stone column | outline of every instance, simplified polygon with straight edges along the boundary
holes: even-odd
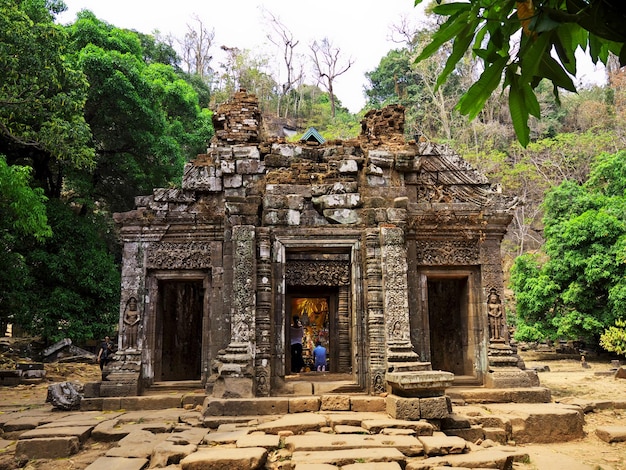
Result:
[[[420,362],[410,342],[410,329],[408,299],[407,256],[403,229],[396,227],[380,227],[383,300],[386,336],[386,383],[391,392],[387,397],[387,413],[394,418],[410,420],[428,419],[435,420],[446,418],[452,409],[444,390],[452,384],[454,376],[451,372],[433,371],[430,362]]]
[[[215,397],[227,398],[250,397],[255,396],[254,377],[254,360],[256,333],[256,282],[257,278],[256,267],[256,246],[255,227],[251,225],[237,225],[232,227],[233,261],[233,297],[231,315],[231,338],[229,346],[220,352],[213,368],[215,373],[207,383],[207,391]]]
[[[386,392],[385,375],[385,321],[383,307],[381,255],[379,233],[379,229],[368,229],[366,235],[366,254],[367,312],[369,347],[369,357],[370,391],[376,394]]]
[[[270,365],[271,353],[271,324],[270,315],[272,302],[271,259],[270,255],[271,249],[269,228],[257,228],[257,235],[258,256],[257,269],[256,339],[255,370],[255,383],[256,396],[269,396],[271,371]]]

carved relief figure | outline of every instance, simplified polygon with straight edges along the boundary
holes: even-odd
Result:
[[[499,340],[503,339],[501,334],[504,323],[502,304],[499,296],[497,293],[495,288],[491,288],[487,300],[489,321],[490,339],[493,340]]]
[[[137,300],[134,296],[128,300],[123,319],[124,323],[125,334],[124,336],[125,340],[124,349],[137,348],[137,340],[140,317],[137,307]]]

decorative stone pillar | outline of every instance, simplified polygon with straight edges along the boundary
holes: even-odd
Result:
[[[232,293],[233,297],[231,315],[231,341],[227,348],[219,352],[218,357],[213,366],[213,375],[207,383],[207,391],[215,397],[228,398],[251,397],[255,396],[254,380],[255,376],[254,363],[254,342],[256,338],[255,318],[256,308],[256,252],[255,227],[251,225],[238,225],[232,227],[233,261],[233,280]]]
[[[407,260],[403,229],[396,227],[380,227],[382,271],[382,281],[386,336],[387,371],[385,378],[391,393],[387,398],[387,413],[394,418],[410,420],[429,419],[445,419],[452,409],[444,390],[452,384],[454,376],[451,372],[433,371],[430,362],[420,362],[410,343],[410,329],[408,299]]]
[[[385,376],[386,369],[385,358],[385,321],[383,307],[381,255],[379,233],[379,229],[368,229],[366,235],[366,259],[367,301],[369,349],[369,361],[370,389],[372,393],[380,394],[386,391]]]
[[[269,228],[257,228],[257,235],[258,258],[257,267],[256,332],[255,375],[255,384],[256,396],[262,397],[270,395],[270,383],[271,371],[270,367],[271,349],[271,326],[270,315],[272,302],[271,259],[270,254],[271,248]]]

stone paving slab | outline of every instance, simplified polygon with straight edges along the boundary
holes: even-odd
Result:
[[[80,448],[80,441],[78,437],[74,436],[64,436],[62,437],[44,437],[19,440],[16,445],[15,454],[15,458],[19,461],[35,459],[48,459],[65,458],[77,453]]]
[[[69,426],[95,426],[103,422],[120,417],[123,414],[119,412],[115,413],[89,412],[80,412],[56,419],[39,427],[44,428],[51,428]]]
[[[205,417],[203,419],[203,424],[205,428],[216,429],[223,425],[257,425],[263,423],[270,422],[279,419],[283,415],[269,415],[261,417],[250,415],[244,415],[240,416],[227,416]]]
[[[220,431],[212,432],[208,434],[204,437],[203,443],[209,445],[214,445],[233,444],[250,433],[252,430],[252,428],[243,428],[238,430],[228,431]]]
[[[150,458],[156,446],[167,438],[168,434],[154,434],[148,431],[141,430],[137,430],[130,433],[118,442],[118,446],[108,450],[105,455],[109,457],[142,458]]]
[[[0,438],[0,451],[3,451],[7,449],[12,445],[15,444],[16,441],[12,440],[8,440]]]
[[[401,466],[396,462],[378,462],[374,465],[376,470],[402,470]],[[372,464],[366,463],[356,463],[342,466],[340,470],[372,470]]]
[[[251,448],[220,448],[202,449],[186,457],[180,461],[180,466],[182,470],[203,470],[224,469],[253,470],[262,468],[267,458],[267,453],[266,449],[259,447]]]
[[[37,438],[48,438],[77,437],[81,443],[85,442],[94,428],[93,426],[67,426],[63,427],[45,428],[42,427],[24,432],[20,437],[20,442],[23,440]]]
[[[262,432],[254,432],[245,436],[244,436],[236,441],[236,446],[240,448],[245,447],[263,447],[269,450],[277,449],[280,445],[280,438],[278,435],[270,434],[266,434]]]
[[[429,456],[453,454],[459,454],[464,452],[467,445],[465,439],[459,437],[443,436],[436,435],[434,436],[420,436],[418,439],[422,445],[425,454]]]
[[[18,414],[17,416],[12,416],[12,419],[8,419],[0,428],[6,433],[30,430],[37,428],[37,427],[54,421],[55,417],[50,412],[46,413],[27,415]]]
[[[334,427],[338,425],[345,425],[360,426],[363,421],[386,419],[390,418],[386,413],[370,412],[330,412],[326,411],[320,414],[325,416],[330,426]]]
[[[596,430],[596,435],[602,440],[608,443],[626,442],[626,426],[599,426]]]
[[[485,450],[464,454],[457,454],[430,458],[418,460],[407,460],[406,470],[429,470],[439,467],[457,467],[494,469],[510,469],[514,461],[528,460],[528,454],[523,451],[509,452],[492,449]]]
[[[311,432],[304,435],[286,437],[285,442],[285,448],[293,452],[308,451],[326,452],[340,449],[344,450],[351,449],[386,448],[396,448],[405,455],[410,456],[415,456],[423,454],[423,447],[421,442],[417,438],[410,436],[361,435],[353,434],[339,435]]]
[[[175,442],[181,445],[190,444],[199,445],[203,440],[208,433],[207,429],[196,427],[190,427],[192,428],[183,429],[179,428],[175,429],[173,434],[170,434],[167,440],[171,442]]]
[[[372,448],[370,449],[361,449],[337,450],[322,452],[315,451],[299,452],[293,452],[291,460],[292,465],[311,464],[330,464],[342,466],[356,463],[391,462],[398,462],[401,466],[406,460],[405,455],[395,448]]]
[[[177,465],[181,460],[190,455],[198,450],[198,446],[193,444],[182,445],[167,440],[156,445],[153,450],[150,460],[150,468],[164,468],[170,465]]]
[[[315,413],[305,414],[289,414],[270,422],[259,424],[255,429],[271,434],[278,434],[279,431],[291,431],[295,434],[300,434],[305,432],[319,429],[319,428],[327,425],[326,417]]]
[[[140,430],[149,431],[156,434],[161,433],[170,433],[175,427],[175,423],[171,422],[148,421],[140,423],[133,421],[124,422],[119,418],[109,420],[98,424],[93,430],[91,436],[95,441],[109,442],[118,441],[134,431]]]
[[[337,434],[369,434],[368,430],[360,426],[346,425],[334,425],[334,432]]]
[[[101,457],[84,469],[87,470],[142,470],[148,463],[148,459],[136,458],[108,457]]]

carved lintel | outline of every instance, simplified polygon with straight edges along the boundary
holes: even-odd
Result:
[[[348,262],[340,261],[294,261],[286,263],[286,283],[290,286],[342,286],[349,285],[350,281],[350,266]]]
[[[424,240],[417,243],[417,260],[419,264],[428,265],[470,265],[479,264],[480,258],[480,254],[478,240],[436,240],[428,241]]]
[[[150,246],[147,253],[146,266],[149,269],[208,269],[211,265],[211,252],[209,243],[195,242],[191,241],[182,243],[163,242]]]

